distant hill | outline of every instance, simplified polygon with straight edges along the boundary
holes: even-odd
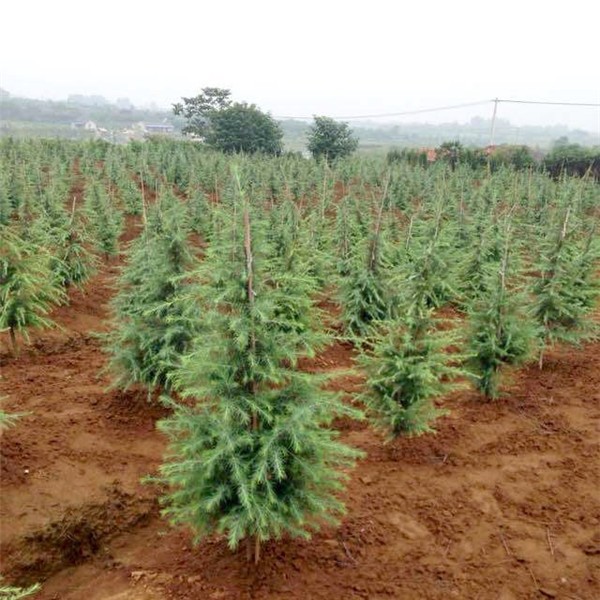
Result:
[[[394,147],[408,147],[412,148],[435,147],[446,141],[457,140],[466,146],[486,147],[490,141],[491,121],[476,116],[468,123],[460,123],[452,122],[440,124],[415,123],[399,124],[367,122],[351,122],[351,126],[359,140],[360,148],[364,150],[384,150]],[[559,138],[567,137],[570,142],[591,147],[600,144],[599,136],[580,130],[574,130],[562,125],[546,126],[516,126],[505,120],[499,119],[496,124],[494,142],[498,145],[502,144],[525,145],[547,149]],[[291,148],[299,150],[304,148],[310,122],[288,120],[281,122],[284,133],[284,140]]]
[[[72,95],[68,101],[39,100],[12,96],[4,90],[0,97],[0,136],[13,135],[19,137],[31,136],[36,137],[47,135],[64,137],[79,138],[91,135],[73,125],[91,121],[98,127],[111,131],[127,128],[138,122],[155,123],[167,122],[180,129],[181,124],[171,111],[139,109],[122,99],[116,104],[109,103],[100,96],[90,96]]]
[[[106,132],[105,139],[120,139],[118,132],[131,128],[137,123],[168,124],[176,136],[185,122],[168,110],[136,108],[127,98],[119,98],[116,103],[110,103],[101,95],[87,96],[73,93],[66,101],[39,100],[12,96],[6,90],[0,89],[0,136],[29,137],[63,137],[79,139],[98,135],[98,129],[90,130],[81,126],[87,122],[93,122],[96,127]],[[352,127],[363,151],[384,151],[393,147],[435,147],[448,140],[458,140],[467,146],[486,146],[490,140],[491,121],[475,116],[469,123],[458,123],[452,122],[440,124],[414,123],[401,124],[369,122],[351,122]],[[500,118],[496,123],[495,144],[523,144],[544,149],[549,148],[557,138],[568,137],[569,141],[584,146],[599,145],[598,136],[586,131],[574,130],[562,125],[546,126],[516,126]],[[284,134],[284,143],[288,149],[303,151],[306,147],[306,135],[311,122],[295,120],[284,120],[280,121]]]

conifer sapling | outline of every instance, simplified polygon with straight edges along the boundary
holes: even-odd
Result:
[[[199,270],[202,285],[198,291],[198,301],[203,307],[203,329],[189,355],[185,357],[177,379],[179,394],[196,401],[196,405],[176,405],[174,415],[159,424],[171,439],[169,460],[161,467],[162,480],[172,488],[165,498],[164,514],[173,522],[191,526],[198,539],[213,532],[225,535],[232,549],[245,539],[248,559],[259,560],[261,543],[286,534],[305,537],[322,523],[334,520],[344,509],[337,496],[347,475],[342,471],[352,465],[357,453],[335,440],[336,434],[329,427],[334,414],[355,414],[334,395],[321,389],[319,378],[295,370],[299,350],[296,336],[289,336],[282,327],[278,288],[272,286],[264,228],[258,222],[254,227],[244,189],[239,181],[237,205],[224,221],[229,224],[215,237]]]

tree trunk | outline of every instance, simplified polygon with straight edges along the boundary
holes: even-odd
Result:
[[[10,327],[9,331],[10,335],[11,345],[11,349],[13,357],[18,357],[19,353],[19,348],[14,327]]]
[[[245,538],[246,552],[246,560],[249,564],[252,560],[252,538],[253,537],[249,536]]]
[[[379,256],[379,245],[383,212],[385,205],[390,178],[390,172],[388,172],[385,182],[379,206],[371,245],[369,253],[369,257],[368,268],[370,272],[374,272],[377,269]]]
[[[254,563],[256,566],[259,562],[260,558],[260,539],[258,535],[255,535],[254,538],[255,543],[254,546]]]
[[[254,303],[254,288],[252,244],[251,233],[249,209],[247,205],[244,208],[243,220],[244,222],[244,250],[246,261],[247,289],[247,300],[251,309]],[[247,559],[250,563],[252,552],[254,555],[254,564],[257,565],[260,559],[260,537],[255,533],[254,536],[248,537],[246,542],[247,546]],[[259,427],[259,422],[257,413],[253,411],[251,423],[251,430],[256,431]],[[254,353],[256,349],[256,339],[253,330],[250,336],[250,350]],[[249,390],[251,394],[256,394],[256,382],[249,382]],[[252,549],[252,537],[254,537],[254,548]]]
[[[255,534],[255,535],[247,537],[245,541],[246,543],[246,560],[248,563],[253,562],[255,566],[259,564],[260,558],[261,545],[259,536]]]

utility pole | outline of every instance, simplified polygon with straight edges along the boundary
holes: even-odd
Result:
[[[490,143],[489,145],[490,147],[494,145],[495,131],[497,111],[499,100],[497,97],[492,101],[494,102],[494,106],[492,118],[490,137]]]

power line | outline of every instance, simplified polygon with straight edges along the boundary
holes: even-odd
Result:
[[[570,106],[593,107],[600,108],[600,103],[591,103],[569,102],[538,101],[530,100],[523,100],[501,99],[496,99],[500,103],[514,103],[525,104],[548,105]]]
[[[512,99],[502,99],[496,98],[494,99],[477,101],[438,107],[409,110],[387,113],[368,114],[360,115],[337,116],[331,117],[335,120],[350,120],[363,119],[386,118],[413,115],[450,110],[495,103],[531,104],[538,105],[572,106],[600,108],[600,103],[566,102],[545,101]],[[288,115],[278,116],[276,114],[275,119],[302,120],[311,120],[314,115],[308,116],[292,116]]]
[[[365,119],[391,117],[401,116],[449,110],[487,104],[493,101],[489,100],[482,100],[478,101],[446,106],[403,111],[391,113],[385,113],[362,115],[338,116],[330,117],[336,120],[342,120]],[[298,120],[312,119],[313,115],[309,116],[275,116],[275,118],[282,119],[300,119]]]
[[[535,105],[569,106],[588,107],[596,107],[600,108],[600,104],[594,103],[568,102],[545,101],[529,100],[503,99],[495,98],[492,102],[494,103],[494,107],[491,126],[490,139],[489,145],[493,147],[496,125],[496,121],[498,105],[500,103],[524,104]]]

